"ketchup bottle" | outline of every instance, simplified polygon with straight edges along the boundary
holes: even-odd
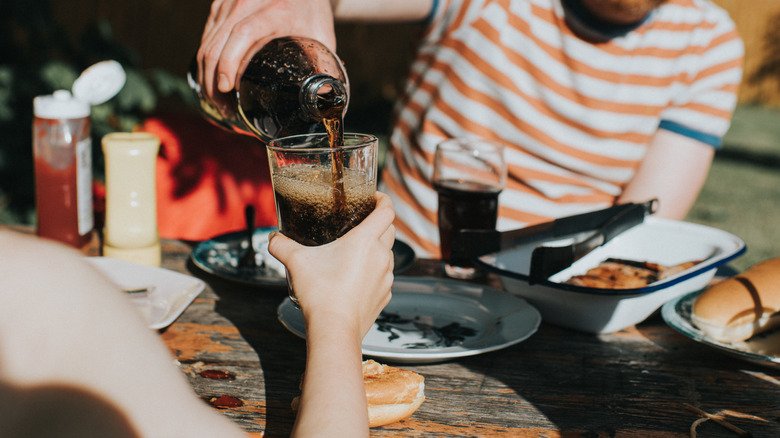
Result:
[[[90,105],[73,97],[68,90],[58,90],[53,95],[39,96],[34,99],[33,146],[35,177],[35,192],[37,219],[37,234],[42,237],[53,239],[77,247],[83,247],[89,242],[93,225],[92,172],[92,161],[90,127]]]
[[[89,243],[94,225],[92,189],[92,148],[90,132],[91,126],[90,116],[91,106],[105,102],[116,94],[124,85],[126,77],[121,65],[114,61],[104,61],[87,68],[73,84],[73,94],[67,90],[57,90],[51,95],[36,96],[33,101],[34,116],[33,123],[33,152],[35,179],[37,230],[39,236],[55,240],[80,248]]]

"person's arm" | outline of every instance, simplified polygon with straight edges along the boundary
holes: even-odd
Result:
[[[637,172],[620,197],[617,202],[643,202],[656,197],[659,201],[659,209],[655,215],[673,219],[684,219],[694,204],[707,178],[714,154],[713,146],[664,129],[657,131],[650,145],[648,151]]]
[[[0,377],[0,398],[14,393],[13,406],[24,415],[14,415],[13,410],[3,409],[0,413],[0,430],[36,430],[40,433],[58,435],[66,432],[58,427],[67,423],[73,436],[96,436],[95,425],[101,423],[104,436],[244,436],[240,429],[197,397],[181,371],[174,365],[174,358],[153,331],[147,328],[126,296],[74,250],[31,236],[0,230]],[[105,423],[107,416],[127,420]]]
[[[339,20],[350,21],[383,21],[387,22],[396,21],[420,21],[427,17],[433,12],[434,0],[395,0],[391,1],[383,0],[330,0],[335,18]],[[437,0],[438,3],[444,0]]]
[[[293,436],[368,436],[368,416],[365,390],[363,384],[361,342],[381,310],[390,300],[393,277],[393,262],[392,247],[395,233],[393,225],[394,214],[389,196],[377,193],[377,207],[366,219],[344,236],[331,243],[316,247],[305,247],[278,233],[271,237],[268,250],[285,265],[290,275],[291,284],[306,321],[307,345],[307,357],[298,415],[293,432]]]

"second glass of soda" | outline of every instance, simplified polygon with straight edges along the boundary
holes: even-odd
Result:
[[[435,152],[432,183],[438,194],[438,220],[441,254],[446,275],[460,279],[471,279],[479,275],[471,260],[454,260],[452,256],[452,240],[461,229],[496,229],[498,206],[498,197],[505,184],[507,173],[507,168],[504,157],[504,147],[500,144],[489,140],[474,138],[454,138],[438,144]]]

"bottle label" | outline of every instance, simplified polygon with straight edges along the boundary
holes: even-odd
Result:
[[[92,186],[92,161],[91,138],[87,137],[76,144],[77,193],[78,229],[79,235],[85,235],[93,229],[94,225],[93,207]]]

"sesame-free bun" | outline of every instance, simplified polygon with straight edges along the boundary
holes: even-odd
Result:
[[[709,337],[720,342],[733,342],[744,341],[757,333],[765,331],[780,324],[780,256],[751,266],[741,274],[722,281],[710,287],[697,297],[692,308],[692,322]]]
[[[425,399],[424,390],[424,377],[415,372],[381,364],[372,360],[365,360],[362,365],[363,378],[368,407],[369,427],[378,427],[393,423],[409,417],[418,409]],[[292,402],[292,409],[297,411],[301,400],[297,396]]]
[[[370,427],[377,427],[393,423],[410,416],[417,410],[425,399],[424,392],[424,377],[415,372],[380,364],[372,360],[363,361],[363,375],[368,405]]]

